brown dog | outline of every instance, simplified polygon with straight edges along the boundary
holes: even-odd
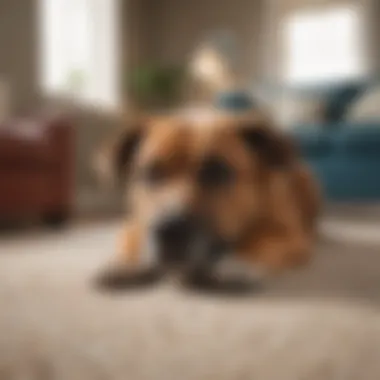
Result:
[[[191,263],[192,268],[222,277],[227,266],[222,264],[228,257],[228,268],[237,267],[246,273],[258,268],[273,273],[305,263],[309,260],[315,236],[316,222],[319,206],[319,192],[311,175],[289,140],[263,118],[247,116],[237,118],[224,115],[215,115],[203,120],[190,120],[184,117],[172,117],[149,120],[127,131],[117,139],[105,158],[121,180],[127,184],[127,200],[130,211],[123,235],[119,252],[114,265],[118,268],[134,268],[140,270],[150,270],[163,263]],[[231,257],[236,265],[231,265]]]

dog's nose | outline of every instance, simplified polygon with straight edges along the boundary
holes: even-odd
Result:
[[[157,241],[163,251],[165,256],[164,259],[179,259],[184,257],[190,242],[191,237],[194,231],[194,220],[188,215],[176,215],[160,222],[156,228],[155,232]]]
[[[179,215],[168,218],[163,221],[157,226],[156,233],[158,240],[165,245],[181,244],[187,241],[190,235],[193,228],[193,223],[192,218],[186,215]]]

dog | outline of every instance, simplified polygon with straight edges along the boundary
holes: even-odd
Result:
[[[236,116],[221,114],[215,114],[202,118],[174,115],[143,120],[128,128],[98,155],[98,165],[109,178],[116,178],[125,187],[128,215],[122,234],[119,249],[106,273],[108,278],[131,276],[158,272],[158,268],[178,268],[189,279],[201,279],[210,278],[222,280],[233,274],[246,278],[256,277],[258,273],[270,275],[308,263],[311,257],[315,240],[320,203],[320,194],[318,186],[310,170],[302,160],[292,141],[265,116],[254,114]]]

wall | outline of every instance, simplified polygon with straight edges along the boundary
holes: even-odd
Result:
[[[193,0],[189,1],[167,0],[155,0],[156,13],[152,25],[155,32],[151,40],[151,56],[161,62],[178,63],[184,63],[190,58],[197,44],[216,30],[223,29],[228,29],[236,33],[242,48],[242,73],[245,78],[249,79],[253,78],[257,71],[258,56],[260,52],[259,41],[261,4],[261,0]]]
[[[37,15],[36,8],[37,0],[0,0],[0,77],[4,77],[11,87],[13,109],[16,111],[24,111],[29,109],[38,102],[38,96],[37,83],[38,79],[37,58],[38,51],[37,36]]]
[[[250,79],[257,79],[264,82],[279,79],[281,63],[283,57],[280,44],[281,33],[279,21],[292,11],[300,7],[314,6],[323,6],[327,4],[350,3],[359,5],[362,9],[365,19],[365,46],[369,67],[374,72],[380,72],[380,50],[379,46],[380,26],[380,0],[374,0],[210,0],[156,0],[151,3],[149,18],[149,34],[147,40],[149,44],[149,52],[148,57],[157,59],[162,62],[183,62],[187,60],[196,46],[208,33],[220,28],[228,28],[234,30],[238,35],[240,42],[244,47],[242,68],[243,76]]]
[[[280,69],[283,55],[280,42],[281,36],[280,22],[285,16],[299,7],[316,6],[323,6],[327,4],[349,3],[361,5],[365,18],[365,32],[366,47],[369,65],[372,71],[380,71],[380,51],[379,46],[380,26],[380,0],[374,0],[222,0],[194,0],[190,1],[168,0],[155,0],[149,14],[150,19],[147,40],[149,44],[149,52],[147,56],[162,62],[187,62],[199,41],[216,29],[227,28],[236,32],[243,47],[242,51],[243,59],[242,70],[243,76],[249,80],[257,80],[265,83],[278,80],[281,74]]]
[[[367,0],[368,4],[367,14],[368,16],[368,30],[369,38],[368,42],[370,51],[371,66],[374,73],[378,76],[380,72],[380,10],[380,0]]]
[[[191,55],[196,46],[208,33],[218,29],[230,29],[236,32],[243,49],[242,72],[248,80],[274,77],[280,61],[275,43],[276,23],[287,11],[304,0],[122,0],[123,7],[120,15],[122,22],[122,66],[124,72],[144,61],[157,60],[163,62],[185,62]],[[37,0],[0,0],[0,76],[6,76],[12,84],[14,108],[21,111],[34,108],[39,103],[40,95],[38,89]],[[90,166],[90,157],[101,138],[119,127],[120,123],[109,117],[88,110],[75,113],[75,122],[77,126],[77,188],[78,198],[83,199],[94,189],[94,181]],[[350,0],[364,3],[369,17],[368,25],[373,65],[380,69],[380,58],[378,46],[379,28],[377,24],[380,8],[378,0]],[[319,2],[332,0],[311,0]]]

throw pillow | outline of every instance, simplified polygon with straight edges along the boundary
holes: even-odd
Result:
[[[380,121],[380,85],[376,85],[369,88],[350,108],[347,114],[346,119],[351,122],[361,122]]]
[[[363,91],[364,85],[361,83],[347,83],[336,86],[332,86],[327,89],[324,97],[326,105],[324,113],[324,117],[327,122],[333,123],[338,122],[344,119],[346,113],[352,103],[360,96]]]
[[[275,107],[274,113],[276,113],[275,117],[279,124],[286,128],[291,128],[300,125],[313,124],[323,122],[324,116],[324,102],[322,98],[318,96],[306,96],[298,94],[292,94],[288,95],[284,95]]]

